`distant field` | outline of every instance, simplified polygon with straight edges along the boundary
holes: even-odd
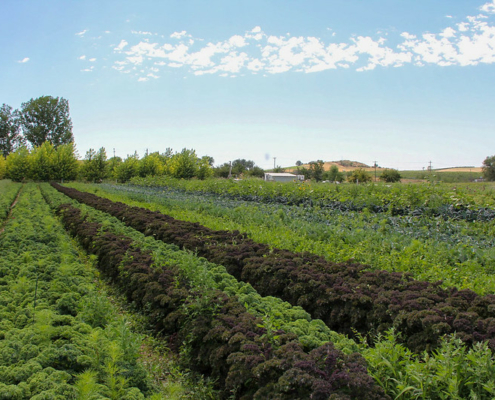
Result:
[[[465,172],[482,173],[482,168],[480,167],[471,168],[465,167],[460,167],[458,168],[449,168],[445,169],[435,170],[435,172]]]

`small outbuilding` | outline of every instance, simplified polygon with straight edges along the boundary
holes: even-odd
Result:
[[[265,173],[264,176],[264,180],[267,181],[286,182],[290,182],[298,180],[304,180],[304,176],[302,175],[296,175],[289,173],[275,173],[269,172],[271,173]]]

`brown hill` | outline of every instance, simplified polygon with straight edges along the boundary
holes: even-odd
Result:
[[[341,172],[352,171],[361,168],[367,171],[374,171],[375,168],[366,164],[355,161],[347,160],[341,160],[337,161],[330,161],[324,162],[323,166],[325,171],[328,171],[335,164]],[[295,172],[298,167],[291,167],[289,168],[285,168],[285,172]],[[309,163],[303,164],[299,167],[309,168]],[[378,167],[375,169],[378,171],[384,168]]]

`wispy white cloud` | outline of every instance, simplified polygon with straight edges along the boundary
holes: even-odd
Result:
[[[78,58],[80,60],[85,60],[86,59],[86,55],[83,55]]]
[[[132,30],[131,32],[132,34],[141,35],[153,35],[153,33],[152,32],[142,31],[136,31]]]
[[[129,43],[125,40],[121,40],[121,41],[118,46],[117,46],[113,49],[116,51],[122,51],[128,44]]]
[[[23,59],[18,61],[18,63],[25,63],[29,61],[31,59],[27,57],[23,58]]]
[[[342,68],[355,70],[361,72],[378,68],[435,65],[445,67],[495,63],[495,28],[492,15],[495,11],[495,0],[478,8],[482,13],[460,20],[447,15],[449,23],[436,33],[426,32],[402,32],[398,34],[384,33],[373,36],[354,36],[346,40],[336,40],[335,32],[330,28],[326,29],[331,32],[330,40],[311,36],[269,35],[259,25],[241,34],[236,34],[219,41],[210,41],[192,36],[186,30],[174,32],[167,37],[142,31],[132,31],[134,37],[122,39],[117,46],[113,45],[114,54],[117,58],[113,64],[113,69],[125,73],[130,73],[142,82],[158,78],[162,69],[182,69],[195,75],[216,74],[223,77],[237,76],[244,73],[269,75],[289,72],[310,73]]]
[[[492,1],[481,6],[480,9],[482,12],[491,13],[495,13],[495,0],[492,0]]]
[[[179,39],[183,38],[184,37],[190,37],[192,36],[186,33],[188,32],[184,31],[180,31],[182,32],[175,32],[170,35],[170,38]]]
[[[83,37],[84,35],[88,30],[84,30],[82,31],[81,31],[75,34],[77,36]]]

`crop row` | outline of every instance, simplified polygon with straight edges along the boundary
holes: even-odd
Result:
[[[241,200],[275,204],[314,206],[341,211],[361,211],[365,209],[377,213],[387,213],[391,215],[434,216],[472,221],[489,221],[495,218],[493,195],[491,190],[474,189],[468,186],[437,185],[397,184],[339,185],[320,183],[309,183],[291,184],[272,182],[265,182],[258,179],[249,179],[241,181],[210,179],[205,181],[190,181],[178,180],[167,177],[149,177],[143,178],[135,177],[130,181],[134,185],[166,188],[206,194],[214,194]]]
[[[0,221],[3,221],[7,216],[11,206],[15,199],[22,185],[22,184],[13,182],[6,180],[0,180]]]
[[[200,196],[189,193],[141,187],[103,184],[95,185],[72,184],[70,186],[85,191],[91,191],[107,198],[160,211],[177,219],[198,222],[207,227],[218,230],[238,230],[246,233],[255,241],[297,252],[309,251],[334,262],[352,259],[373,269],[382,269],[399,272],[410,272],[415,279],[431,281],[443,280],[443,287],[453,286],[463,289],[470,289],[480,294],[495,293],[495,222],[472,222],[435,218],[385,215],[363,212],[341,212],[313,207],[290,206],[254,203],[219,198],[214,196]]]
[[[50,210],[33,183],[24,186],[17,204],[12,211],[13,218],[6,224],[0,238],[0,395],[1,399],[95,399],[104,398],[133,400],[144,399],[144,394],[152,394],[150,382],[142,365],[138,361],[140,338],[131,332],[125,319],[118,317],[110,302],[103,298],[93,283],[95,276],[88,270],[89,266],[81,261],[77,250],[56,219],[51,216]]]
[[[236,298],[218,290],[195,290],[178,267],[172,265],[156,266],[152,254],[136,247],[130,238],[106,231],[100,223],[86,221],[80,210],[68,204],[60,206],[59,212],[66,227],[87,249],[97,255],[99,266],[104,274],[116,284],[135,305],[148,312],[158,331],[172,336],[172,344],[187,344],[183,352],[189,356],[190,366],[197,371],[210,375],[217,379],[224,399],[234,394],[236,398],[319,398],[324,399],[331,398],[386,398],[367,373],[364,359],[356,354],[346,355],[328,343],[307,353],[293,334],[275,330],[269,331],[263,326],[263,320],[248,312]]]
[[[409,275],[384,271],[366,272],[363,265],[350,263],[334,264],[311,254],[298,254],[283,250],[271,249],[266,245],[254,242],[238,232],[214,231],[196,224],[177,220],[159,213],[118,203],[54,184],[57,189],[77,200],[115,216],[128,225],[157,239],[196,251],[198,255],[216,263],[224,265],[229,273],[241,280],[251,283],[260,294],[280,297],[292,304],[301,306],[315,318],[321,318],[332,330],[351,335],[357,331],[364,336],[371,332],[384,332],[393,326],[401,333],[408,347],[415,352],[436,348],[442,335],[454,333],[468,344],[488,340],[491,348],[495,348],[495,295],[478,296],[473,291],[441,288],[439,283],[415,281]]]

